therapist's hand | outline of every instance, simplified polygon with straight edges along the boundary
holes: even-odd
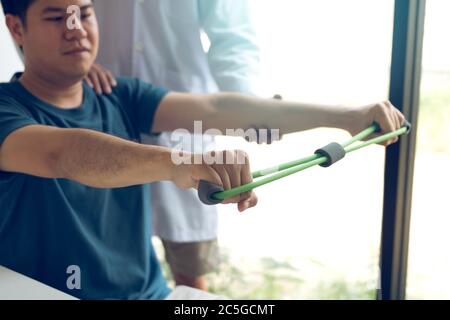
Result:
[[[93,64],[88,74],[85,78],[86,83],[95,90],[97,94],[109,94],[112,92],[112,88],[116,86],[117,84],[116,80],[112,73],[98,64]]]

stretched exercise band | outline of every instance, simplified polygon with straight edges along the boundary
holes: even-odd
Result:
[[[371,126],[354,136],[348,141],[342,144],[332,143],[316,151],[314,155],[300,159],[281,164],[281,165],[258,171],[252,173],[252,177],[259,180],[238,187],[226,190],[219,186],[204,180],[200,181],[198,191],[198,196],[203,203],[209,205],[215,205],[242,193],[247,192],[264,185],[317,165],[327,167],[340,160],[348,153],[355,151],[373,144],[377,144],[405,134],[409,133],[411,129],[411,125],[406,121],[402,128],[361,143],[356,145],[354,143],[363,139],[380,130],[379,125],[375,123]]]

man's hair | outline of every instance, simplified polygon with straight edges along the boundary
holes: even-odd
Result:
[[[30,6],[35,0],[1,0],[1,2],[5,16],[7,14],[11,14],[19,17],[24,25],[26,21],[26,16],[28,9]]]

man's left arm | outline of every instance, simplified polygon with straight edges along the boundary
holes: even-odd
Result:
[[[240,92],[250,94],[256,94],[255,83],[259,73],[260,52],[254,27],[252,21],[250,11],[250,5],[248,0],[199,0],[199,14],[201,26],[209,38],[211,45],[207,55],[210,68],[215,79],[221,91]]]
[[[360,107],[333,105],[325,105],[285,101],[273,99],[265,99],[237,93],[195,94],[173,92],[168,94],[161,100],[154,116],[152,132],[174,131],[178,129],[185,129],[194,133],[194,121],[202,121],[202,131],[210,129],[217,129],[224,135],[227,129],[241,129],[246,130],[252,127],[266,127],[279,130],[280,135],[322,127],[337,128],[345,130],[354,135],[376,122],[380,125],[381,132],[374,135],[369,138],[399,129],[405,122],[404,116],[388,101],[381,102]],[[394,139],[382,144],[388,145],[396,141]]]

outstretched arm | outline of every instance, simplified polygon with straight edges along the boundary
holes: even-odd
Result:
[[[403,115],[388,101],[360,107],[321,105],[258,98],[235,93],[221,93],[209,95],[176,93],[170,93],[162,101],[156,113],[153,128],[153,132],[172,131],[182,128],[190,131],[194,131],[194,121],[202,121],[202,128],[205,130],[214,128],[224,133],[226,129],[247,129],[251,127],[268,127],[272,129],[279,129],[281,134],[303,131],[319,127],[327,127],[344,129],[353,135],[361,131],[376,122],[380,125],[382,132],[377,135],[389,132],[398,129],[403,125],[404,119]],[[384,143],[385,145],[395,142],[395,139]]]
[[[229,164],[195,164],[194,158],[202,155],[186,154],[191,160],[186,163],[176,164],[172,159],[172,150],[163,147],[142,145],[99,132],[85,129],[64,129],[40,125],[30,125],[16,130],[9,134],[0,146],[0,171],[22,173],[47,178],[60,178],[69,179],[95,188],[117,188],[166,180],[174,182],[179,188],[198,188],[199,180],[205,180],[221,186],[225,189],[233,188],[252,181],[249,161],[247,156],[240,151],[231,152],[231,156],[238,155],[246,161],[239,163],[235,161]],[[224,203],[238,203],[238,209],[242,211],[256,205],[257,201],[256,195],[251,191],[228,200]]]

